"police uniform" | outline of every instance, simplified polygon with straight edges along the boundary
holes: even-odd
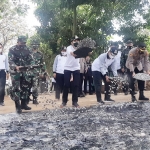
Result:
[[[93,77],[95,88],[97,100],[97,102],[104,103],[101,98],[101,83],[102,85],[101,81],[103,80],[105,84],[105,96],[104,100],[107,101],[113,101],[110,97],[110,85],[111,83],[106,81],[106,77],[108,74],[108,67],[111,66],[111,70],[112,70],[114,76],[118,76],[117,73],[117,66],[116,64],[117,62],[115,58],[109,58],[109,56],[108,56],[111,52],[115,54],[116,56],[118,52],[117,49],[118,48],[112,47],[110,51],[107,53],[105,53],[101,54],[97,59],[96,58],[92,64],[92,71]]]
[[[16,109],[18,113],[20,113],[22,112],[21,109],[30,110],[31,108],[27,106],[27,98],[29,94],[29,89],[31,81],[30,79],[30,75],[31,75],[29,71],[18,71],[16,70],[16,66],[23,66],[32,65],[33,61],[31,53],[29,49],[25,44],[21,45],[20,46],[19,44],[14,46],[9,49],[8,57],[10,69],[10,73],[12,82],[12,86],[10,92],[11,99],[15,101]],[[26,43],[26,37],[22,36],[21,36],[19,37],[18,38],[18,42],[25,43]],[[21,106],[20,103],[20,99],[21,101]]]
[[[140,48],[145,47],[146,47],[145,44],[143,45],[144,46],[140,45],[137,47],[130,50],[128,56],[126,63],[126,66],[128,70],[127,71],[129,75],[129,85],[131,97],[133,102],[137,100],[136,99],[134,95],[135,95],[134,93],[135,89],[134,82],[134,78],[132,77],[133,73],[143,73],[143,71],[144,71],[148,72],[149,70],[149,55],[147,50],[144,50],[143,54],[139,54],[140,51],[139,50]],[[149,99],[145,97],[143,93],[144,87],[144,81],[138,80],[137,79],[138,84],[139,94],[139,100],[149,100]]]

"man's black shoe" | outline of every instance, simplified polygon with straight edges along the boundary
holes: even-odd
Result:
[[[116,102],[110,98],[108,99],[103,100],[106,102]]]

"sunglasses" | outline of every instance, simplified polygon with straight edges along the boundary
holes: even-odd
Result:
[[[146,49],[145,48],[141,48],[140,51],[144,52]]]

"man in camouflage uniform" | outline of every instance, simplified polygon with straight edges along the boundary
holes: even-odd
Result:
[[[28,110],[32,109],[31,108],[27,106],[27,98],[29,94],[29,88],[31,81],[30,77],[30,73],[28,70],[22,71],[21,68],[27,66],[31,66],[33,62],[32,56],[30,51],[28,47],[26,45],[26,40],[27,40],[25,36],[19,36],[18,38],[17,45],[14,46],[9,49],[8,57],[9,61],[10,69],[10,73],[12,81],[12,86],[10,92],[11,99],[15,101],[15,104],[17,113],[21,113],[22,111],[22,109]],[[20,101],[21,99],[21,103],[20,105]]]
[[[127,48],[122,51],[121,56],[120,62],[121,70],[124,75],[126,74],[128,78],[127,68],[126,67],[126,63],[128,56],[129,52],[133,47],[133,42],[130,40],[129,39],[126,43]],[[125,94],[126,96],[128,94],[128,90],[129,86],[128,88],[128,83],[123,83],[123,91]]]
[[[38,93],[39,79],[44,77],[44,76],[46,69],[46,68],[42,52],[38,51],[39,43],[39,42],[35,40],[33,41],[32,42],[32,53],[33,61],[33,65],[39,65],[39,68],[34,68],[32,72],[33,73],[31,79],[31,87],[29,88],[32,88],[33,104],[38,104],[37,97],[38,97]]]
[[[145,43],[141,43],[138,45],[139,46],[134,48],[129,51],[128,57],[126,62],[127,72],[129,75],[129,84],[130,92],[132,100],[132,102],[137,101],[135,95],[134,91],[135,91],[134,81],[135,79],[133,78],[136,73],[143,73],[143,71],[144,71],[149,74],[150,74],[149,57],[148,51],[146,49],[146,45]],[[148,100],[150,99],[145,97],[143,92],[144,90],[144,81],[140,80],[137,80],[138,84],[139,94],[139,100]]]

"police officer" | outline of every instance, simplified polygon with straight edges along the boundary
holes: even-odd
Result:
[[[126,73],[128,77],[127,71],[126,64],[126,63],[128,56],[129,52],[133,47],[133,42],[130,40],[129,39],[126,43],[126,48],[122,51],[121,56],[120,62],[121,70],[123,74]],[[128,93],[128,83],[123,83],[123,91],[126,96]]]
[[[45,74],[46,68],[43,55],[42,52],[41,53],[38,49],[40,44],[37,40],[33,40],[32,43],[32,49],[33,65],[39,66],[38,65],[40,66],[38,68],[34,68],[32,71],[33,75],[32,73],[31,84],[32,92],[33,100],[33,104],[38,104],[37,97],[38,99],[38,90],[39,82],[39,78],[43,78],[44,74]]]
[[[110,85],[111,83],[108,76],[108,68],[110,65],[114,76],[118,76],[117,73],[117,66],[115,56],[116,56],[118,52],[118,48],[116,47],[111,47],[109,51],[106,53],[101,54],[97,59],[96,58],[92,64],[92,71],[93,77],[95,88],[97,100],[98,103],[102,103],[102,104],[104,103],[101,98],[101,85],[102,80],[104,81],[105,85],[105,99],[104,97],[105,102],[112,102],[115,101],[110,98]]]
[[[15,101],[15,104],[17,113],[21,113],[22,111],[22,109],[28,110],[32,109],[31,108],[27,106],[27,99],[29,92],[29,87],[31,82],[30,77],[30,72],[26,70],[27,71],[21,71],[22,67],[29,65],[29,66],[32,65],[33,60],[31,54],[30,50],[29,49],[26,45],[27,38],[24,36],[19,36],[18,38],[17,45],[14,46],[9,49],[8,57],[10,69],[10,73],[12,82],[12,85],[10,93],[11,99]],[[21,103],[20,105],[20,101],[21,99]]]
[[[136,99],[134,91],[135,91],[134,80],[133,76],[137,73],[143,73],[143,71],[147,72],[148,74],[150,70],[149,65],[149,55],[147,50],[146,49],[146,45],[145,43],[141,43],[137,46],[139,47],[136,47],[130,50],[128,56],[126,63],[127,71],[129,75],[129,85],[131,97],[132,98],[132,102],[134,102],[138,100]],[[145,97],[143,92],[144,88],[144,81],[138,80],[137,79],[138,84],[139,94],[139,100],[149,100],[149,99]]]

